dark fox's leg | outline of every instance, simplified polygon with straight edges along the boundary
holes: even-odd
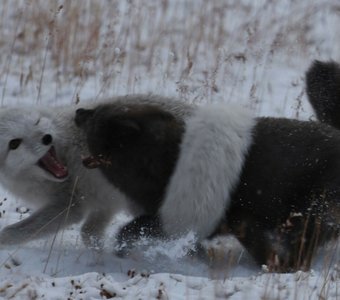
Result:
[[[133,220],[122,228],[119,233],[117,237],[117,241],[116,254],[122,257],[127,256],[135,243],[143,237],[148,238],[152,238],[163,239],[168,238],[162,230],[162,227],[159,216],[151,216],[143,215]],[[188,256],[195,257],[204,260],[209,261],[206,251],[202,245],[198,241],[194,247],[188,251]]]
[[[116,254],[119,256],[126,256],[131,248],[133,248],[133,244],[139,240],[144,237],[149,238],[160,238],[164,237],[162,230],[161,224],[160,220],[158,216],[152,216],[144,215],[139,217],[138,217],[133,220],[123,227],[120,231],[117,237],[117,249]]]
[[[264,221],[262,216],[257,216],[247,211],[241,211],[233,210],[228,215],[228,223],[227,227],[231,234],[235,236],[253,258],[258,265],[266,265],[270,271],[283,272],[295,270],[294,258],[299,252],[294,250],[298,247],[300,243],[298,237],[303,228],[299,226],[299,222],[295,222],[294,226],[285,231],[284,228],[284,224],[269,225]]]
[[[319,203],[303,212],[295,213],[291,213],[287,218],[280,221],[275,225],[268,226],[262,216],[257,216],[249,212],[232,210],[228,215],[228,229],[241,243],[259,265],[267,265],[270,271],[285,272],[289,272],[299,270],[309,270],[315,253],[319,246],[330,240],[339,236],[340,232],[339,224],[340,214],[340,207],[335,198],[331,198],[324,201],[325,205]]]
[[[235,236],[253,258],[258,265],[263,265],[268,264],[268,259],[272,256],[273,252],[273,248],[269,236],[270,231],[258,221],[255,217],[251,215],[246,212],[240,212],[234,210],[227,214],[227,225],[225,230],[229,233]],[[218,230],[214,234],[221,234]],[[221,224],[221,228],[223,228],[223,224]]]

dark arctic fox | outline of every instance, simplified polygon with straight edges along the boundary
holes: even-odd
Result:
[[[165,111],[156,105],[141,104],[126,107],[121,102],[118,106],[114,104],[102,105],[90,110],[81,109],[76,112],[76,124],[85,131],[92,156],[83,162],[88,167],[99,167],[108,180],[123,191],[130,199],[143,208],[145,214],[134,220],[123,228],[119,235],[120,242],[135,240],[142,234],[161,237],[177,236],[192,229],[200,240],[222,233],[225,228],[239,240],[259,264],[268,264],[273,269],[283,271],[309,268],[316,247],[339,235],[340,211],[340,132],[329,125],[319,123],[277,118],[255,118],[245,110],[231,105],[207,105],[193,108],[194,113],[181,117]]]

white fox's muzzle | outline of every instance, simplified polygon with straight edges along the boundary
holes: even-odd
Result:
[[[66,179],[68,175],[68,171],[66,166],[57,158],[57,155],[54,146],[51,146],[51,147],[46,153],[38,162],[38,166],[50,174],[51,174],[57,179]]]

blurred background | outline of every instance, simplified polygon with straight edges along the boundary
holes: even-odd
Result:
[[[339,1],[257,0],[216,0],[212,1],[154,0],[146,1],[130,0],[114,1],[84,0],[62,1],[30,0],[2,0],[0,4],[0,96],[2,105],[17,104],[23,102],[54,105],[87,101],[94,101],[99,98],[130,93],[154,93],[181,98],[191,102],[211,102],[215,101],[238,102],[250,107],[258,114],[304,118],[309,118],[312,113],[305,100],[304,74],[313,59],[327,60],[332,59],[340,61],[340,38],[337,31],[340,26],[340,5]]]

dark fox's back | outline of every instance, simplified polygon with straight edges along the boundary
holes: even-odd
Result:
[[[317,193],[326,188],[337,189],[337,182],[340,188],[340,132],[332,127],[316,122],[306,122],[287,119],[259,118],[254,130],[254,140],[247,157],[240,180],[241,183],[235,191],[233,203],[238,206],[242,206],[250,210],[255,210],[269,219],[276,220],[278,216],[284,215],[284,212],[289,213],[294,205],[297,209],[309,206],[313,192]]]

